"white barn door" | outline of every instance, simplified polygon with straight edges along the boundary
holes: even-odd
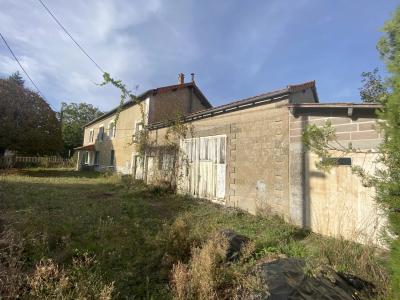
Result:
[[[182,142],[182,146],[184,155],[183,173],[182,189],[194,196],[213,200],[224,199],[225,195],[226,161],[226,136],[207,136],[209,137],[204,137],[188,139]]]

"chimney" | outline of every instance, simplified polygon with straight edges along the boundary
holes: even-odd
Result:
[[[180,85],[184,84],[184,74],[183,73],[179,73],[178,76],[178,84],[182,84]]]
[[[192,83],[194,83],[194,79],[195,75],[194,73],[191,73],[191,79]]]

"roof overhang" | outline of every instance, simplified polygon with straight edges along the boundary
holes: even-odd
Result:
[[[297,113],[311,113],[325,111],[347,111],[347,116],[352,117],[355,111],[366,111],[374,113],[377,110],[382,109],[383,106],[381,104],[365,103],[302,103],[298,104],[289,104],[288,107],[293,115]]]
[[[95,145],[93,144],[89,144],[91,145],[86,145],[74,148],[74,150],[80,150],[91,151],[95,151]]]

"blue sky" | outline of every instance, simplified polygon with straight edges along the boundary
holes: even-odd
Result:
[[[186,73],[188,80],[192,71],[196,74],[196,82],[213,104],[217,105],[309,80],[316,80],[321,102],[344,101],[359,102],[360,73],[379,67],[384,74],[384,67],[376,49],[376,43],[381,35],[380,30],[400,2],[392,0],[283,0],[247,1],[233,0],[219,1],[173,0],[169,1],[155,0],[92,0],[80,1],[44,0],[48,6],[96,61],[115,78],[121,79],[132,88],[139,84],[138,93],[150,88],[177,83],[178,72]],[[61,101],[72,102],[89,102],[106,111],[119,104],[118,91],[111,87],[99,87],[94,84],[101,81],[101,74],[93,65],[72,43],[43,9],[37,0],[1,0],[0,29],[22,63],[53,107],[59,109]],[[0,43],[0,76],[5,76],[19,69],[5,47]]]

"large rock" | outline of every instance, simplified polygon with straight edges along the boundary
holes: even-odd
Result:
[[[231,262],[235,261],[240,257],[240,253],[242,248],[249,240],[250,239],[242,235],[240,235],[231,230],[230,230],[225,229],[220,231],[220,234],[226,238],[228,242],[228,246],[226,256],[226,261]]]
[[[347,300],[362,299],[369,298],[360,295],[372,294],[373,289],[373,285],[354,276],[334,272],[331,268],[326,268],[320,272],[318,276],[310,276],[304,273],[305,264],[303,260],[291,258],[282,258],[270,262],[264,263],[258,266],[257,271],[265,285],[265,296],[256,296],[253,298],[275,300],[298,299],[339,299]]]

